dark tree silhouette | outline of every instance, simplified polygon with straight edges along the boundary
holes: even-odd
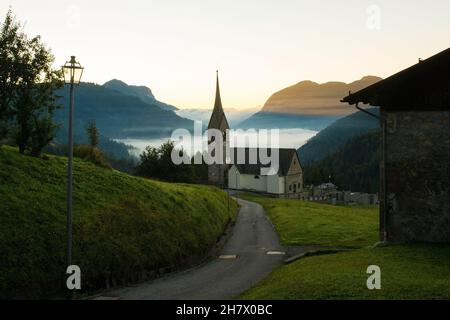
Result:
[[[97,148],[99,144],[99,139],[100,139],[99,135],[99,131],[94,120],[90,121],[89,121],[86,127],[86,131],[89,141],[90,146],[93,148]]]
[[[45,47],[39,35],[30,39],[22,30],[21,24],[16,21],[11,11],[8,11],[5,20],[1,25],[0,32],[0,140],[8,133],[14,132],[15,139],[21,153],[27,150],[33,155],[39,155],[41,151],[54,137],[56,126],[52,121],[54,111],[58,106],[56,102],[55,90],[61,86],[61,72],[52,69],[54,58],[49,49]]]

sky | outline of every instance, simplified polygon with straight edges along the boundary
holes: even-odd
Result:
[[[414,64],[421,58],[426,58],[450,47],[450,0],[417,1],[393,0],[313,0],[130,0],[126,1],[104,0],[1,0],[0,21],[4,17],[10,5],[17,18],[25,25],[25,32],[30,35],[40,35],[56,57],[55,67],[61,65],[74,54],[86,69],[82,80],[101,84],[115,77],[130,84],[149,86],[159,100],[183,108],[212,108],[214,102],[216,69],[220,71],[221,93],[225,108],[250,108],[263,105],[273,93],[303,80],[310,80],[318,82],[337,81],[351,82],[367,75],[386,77]]]

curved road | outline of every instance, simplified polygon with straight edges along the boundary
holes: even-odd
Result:
[[[142,300],[148,299],[157,300],[184,300],[193,299],[197,300],[229,299],[241,293],[266,276],[274,267],[282,262],[284,256],[280,254],[266,254],[270,251],[284,251],[279,242],[278,237],[260,205],[255,203],[239,199],[241,207],[231,236],[222,250],[221,256],[207,263],[189,270],[164,277],[131,287],[111,291],[106,295],[111,298]]]

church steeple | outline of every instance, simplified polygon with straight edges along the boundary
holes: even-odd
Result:
[[[218,73],[218,69],[216,72],[216,96],[215,100],[214,109],[215,111],[217,109],[222,110],[222,105],[220,93],[219,78]]]
[[[216,71],[216,94],[213,112],[208,126],[208,129],[217,129],[224,130],[229,129],[229,126],[223,109],[222,104],[220,92],[219,80],[218,71]]]

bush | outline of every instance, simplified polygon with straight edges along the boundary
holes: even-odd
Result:
[[[74,148],[74,156],[83,160],[88,161],[100,167],[111,169],[112,169],[111,165],[108,162],[104,154],[97,148],[92,147],[87,145],[79,145]]]

